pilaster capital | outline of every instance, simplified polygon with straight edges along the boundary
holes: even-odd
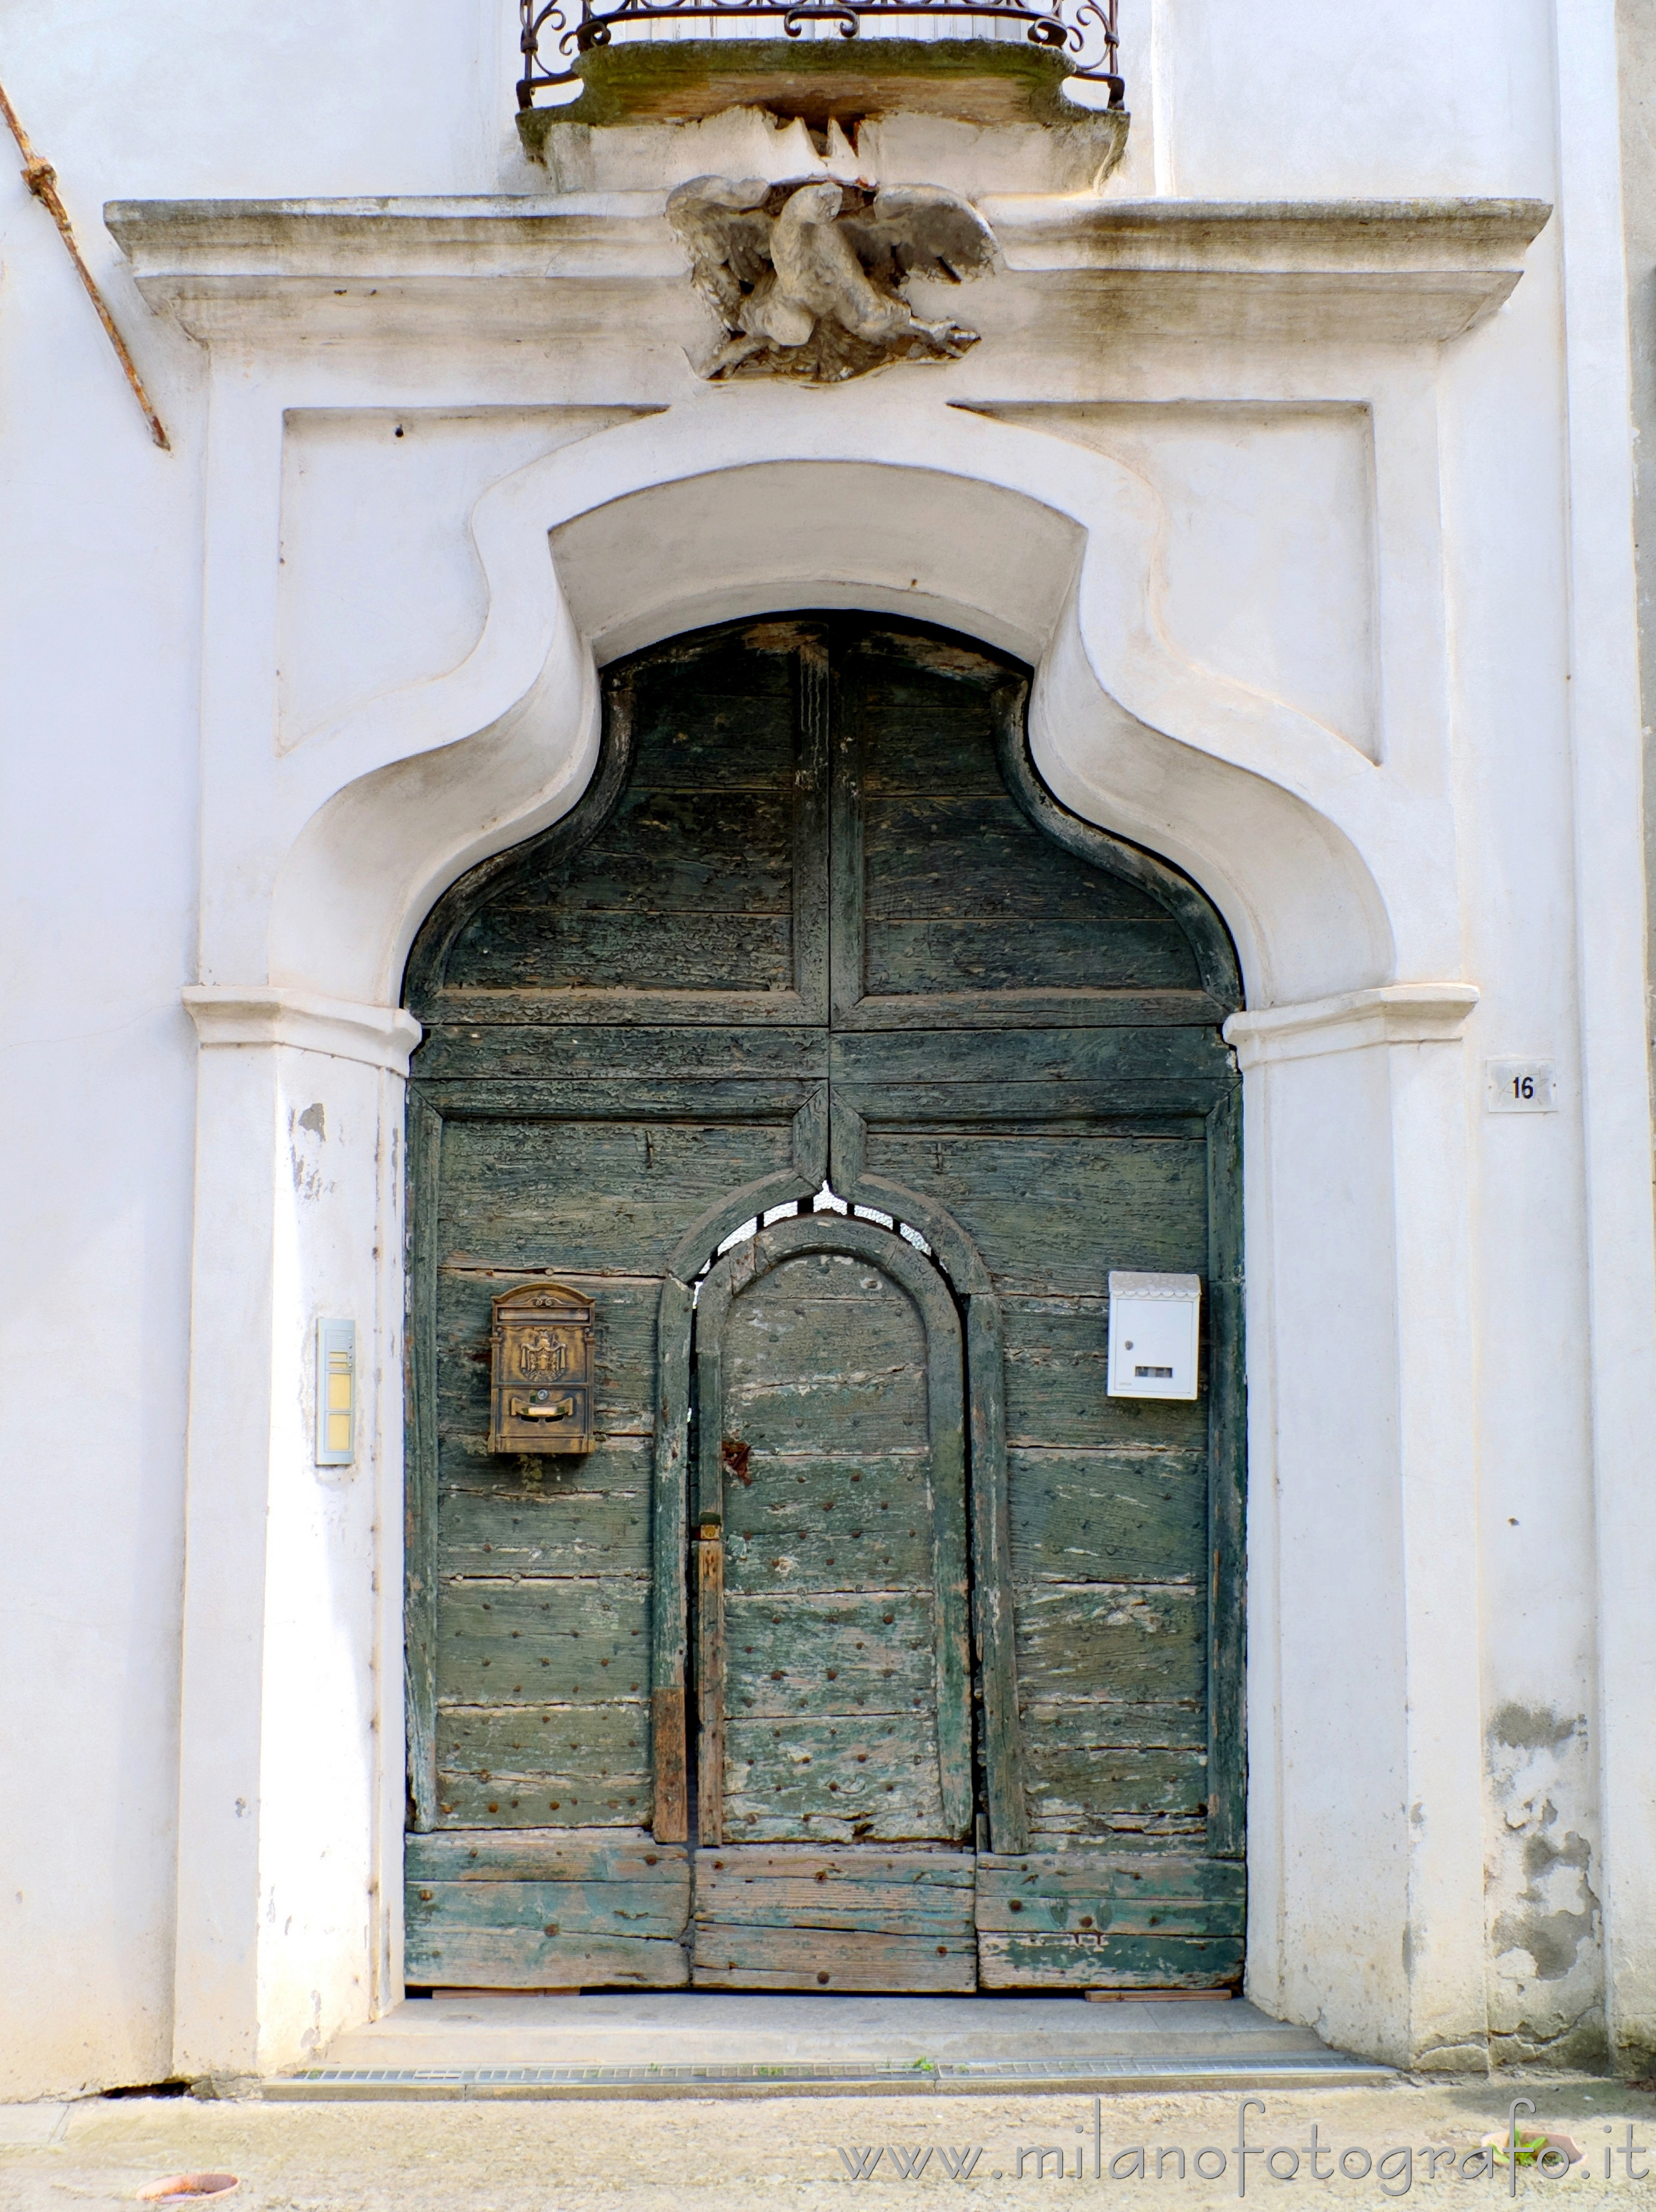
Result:
[[[336,1000],[272,986],[186,985],[182,1000],[196,1026],[201,1048],[284,1046],[367,1064],[406,1077],[410,1055],[423,1034],[420,1024],[409,1012],[397,1006]]]
[[[1385,1045],[1452,1042],[1459,1039],[1480,994],[1476,985],[1463,982],[1391,983],[1300,1004],[1233,1013],[1222,1026],[1223,1039],[1235,1048],[1243,1068]]]

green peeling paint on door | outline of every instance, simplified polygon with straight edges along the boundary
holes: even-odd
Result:
[[[1217,1030],[1241,997],[1229,939],[1202,894],[1164,862],[1068,815],[1038,782],[1025,739],[1026,669],[967,641],[873,617],[830,614],[726,625],[645,651],[606,672],[604,745],[593,788],[555,828],[471,871],[429,917],[410,958],[405,998],[425,1027],[410,1094],[411,1409],[408,1516],[409,1978],[444,1986],[673,1985],[849,1990],[1227,1985],[1242,1963],[1242,1396],[1238,1080]],[[595,1449],[583,1457],[491,1455],[487,1449],[490,1299],[545,1275],[596,1304]],[[1192,1404],[1111,1399],[1105,1391],[1109,1270],[1192,1273],[1203,1278],[1202,1395]]]

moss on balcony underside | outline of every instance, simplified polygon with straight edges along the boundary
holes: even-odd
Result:
[[[849,132],[862,120],[901,111],[934,114],[980,125],[1036,124],[1061,126],[1100,122],[1102,118],[1063,99],[1060,88],[1073,71],[1062,54],[1028,43],[975,39],[933,41],[860,38],[827,41],[703,40],[620,42],[581,55],[575,64],[584,89],[573,103],[521,112],[518,126],[527,151],[540,159],[549,131],[568,122],[599,125],[695,120],[738,106],[758,106],[821,131],[831,118]]]

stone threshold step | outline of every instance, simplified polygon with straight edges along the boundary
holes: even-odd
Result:
[[[1376,2087],[1396,2080],[1395,2069],[1333,2053],[1258,2054],[1250,2057],[1123,2057],[1062,2060],[915,2061],[899,2064],[848,2062],[618,2066],[569,2064],[386,2068],[314,2067],[263,2082],[261,2096],[271,2101],[387,2100],[456,2100],[494,2099],[732,2097],[758,2095],[992,2094],[1002,2091],[1182,2091],[1218,2087]]]

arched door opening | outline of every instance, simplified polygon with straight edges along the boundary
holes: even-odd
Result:
[[[1028,672],[971,641],[877,617],[837,613],[722,625],[639,653],[605,672],[605,741],[594,787],[562,823],[463,878],[429,916],[410,958],[405,998],[427,1030],[411,1075],[410,1984],[526,1988],[630,1984],[837,1990],[1231,1985],[1242,1961],[1241,1413],[1238,1085],[1217,1028],[1240,998],[1224,926],[1187,878],[1062,811],[1034,776],[1023,731]],[[595,1449],[581,1457],[488,1449],[490,1301],[538,1276],[569,1285],[596,1309]],[[1105,1354],[1111,1270],[1187,1273],[1203,1279],[1202,1389],[1193,1402],[1109,1396]]]

